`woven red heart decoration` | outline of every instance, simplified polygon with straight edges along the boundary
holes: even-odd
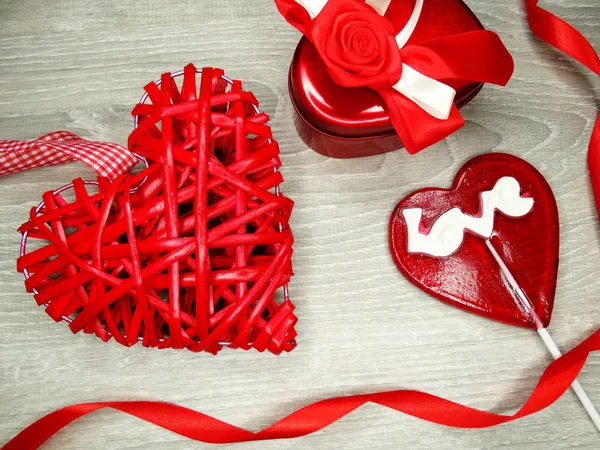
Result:
[[[294,307],[287,295],[287,284],[292,275],[291,259],[293,237],[287,223],[294,203],[280,193],[279,149],[268,125],[268,116],[258,110],[258,102],[250,92],[243,91],[241,82],[228,80],[220,69],[197,69],[189,64],[182,73],[166,74],[145,87],[146,94],[133,111],[137,126],[129,138],[129,149],[149,161],[148,167],[137,175],[124,175],[112,181],[102,177],[96,182],[73,181],[71,185],[43,194],[43,202],[31,211],[30,220],[19,228],[24,237],[18,269],[26,274],[25,286],[53,319],[67,321],[73,332],[93,333],[106,342],[111,338],[128,347],[140,341],[147,347],[182,348],[216,354],[224,345],[234,348],[268,350],[275,354],[295,348]],[[92,185],[97,186],[98,193],[88,192]],[[71,187],[73,200],[64,195]],[[199,93],[197,72],[201,72]],[[175,80],[183,74],[181,86]]]

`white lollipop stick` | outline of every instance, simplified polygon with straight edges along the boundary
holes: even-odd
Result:
[[[531,317],[536,325],[537,331],[552,356],[557,360],[562,354],[551,337],[547,330],[543,325],[533,306],[500,256],[488,238],[485,242],[488,249],[500,267],[501,271],[517,294],[514,299],[520,309]],[[570,385],[583,406],[600,433],[600,415],[593,404],[585,391],[577,379]]]

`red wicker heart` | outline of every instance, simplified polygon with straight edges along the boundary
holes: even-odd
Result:
[[[127,347],[139,341],[148,347],[179,348],[216,353],[225,345],[234,348],[268,350],[275,354],[295,348],[294,307],[287,295],[287,283],[292,275],[291,261],[293,236],[287,224],[294,203],[280,193],[279,148],[267,124],[268,116],[258,110],[258,103],[251,93],[242,91],[241,82],[228,80],[219,69],[198,70],[189,64],[182,73],[162,75],[161,80],[146,85],[146,94],[132,112],[138,125],[129,138],[129,149],[149,161],[148,167],[137,175],[124,175],[113,181],[99,178],[97,183],[76,180],[69,186],[44,194],[42,203],[31,211],[30,220],[20,227],[24,237],[17,269],[26,273],[26,288],[54,320],[67,320],[72,331],[93,333],[106,342],[112,337]],[[64,194],[71,187],[75,198],[69,201]],[[91,184],[98,186],[98,193],[87,192]],[[177,75],[184,75],[181,87],[176,84]],[[200,93],[197,88],[197,72],[201,73]],[[276,301],[281,292],[284,300]]]

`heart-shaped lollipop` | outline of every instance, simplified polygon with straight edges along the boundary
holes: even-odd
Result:
[[[52,318],[69,322],[72,331],[93,333],[105,341],[111,338],[126,346],[141,341],[146,346],[162,348],[170,347],[215,353],[223,347],[267,349],[275,354],[295,348],[295,318],[286,285],[292,275],[291,262],[293,237],[287,223],[294,203],[280,193],[279,147],[272,137],[267,115],[258,111],[258,103],[251,93],[243,91],[241,82],[228,80],[220,69],[198,71],[190,64],[181,73],[163,75],[160,81],[149,83],[142,101],[133,110],[137,126],[129,138],[129,149],[149,161],[149,166],[138,175],[123,175],[114,180],[99,178],[98,182],[74,181],[71,185],[44,194],[42,203],[31,211],[30,220],[20,228],[24,238],[17,269],[26,273],[26,287]],[[97,184],[99,193],[87,192],[90,184]],[[71,187],[75,198],[69,200],[64,193]],[[276,301],[277,291],[283,291],[283,302]],[[198,93],[197,72],[202,74]],[[181,86],[175,80],[183,74]]]
[[[537,318],[514,299],[516,285],[520,286],[531,303],[544,328],[549,324],[552,312],[557,276],[559,241],[559,221],[555,198],[546,180],[532,165],[517,157],[500,153],[490,153],[473,158],[460,169],[450,189],[427,188],[416,191],[399,202],[392,215],[390,225],[390,246],[393,257],[399,269],[409,280],[429,294],[449,304],[505,323],[538,329]],[[512,282],[508,273],[514,277],[516,284]],[[503,263],[509,272],[502,270]]]
[[[515,156],[499,153],[490,153],[473,158],[460,169],[450,189],[426,188],[412,193],[399,202],[391,216],[389,241],[391,253],[398,268],[412,283],[443,302],[480,315],[514,325],[535,329],[555,359],[562,355],[546,329],[551,319],[557,277],[559,242],[559,217],[555,198],[547,181],[532,165]],[[600,416],[579,382],[575,380],[572,384],[573,389],[596,426],[600,431]]]

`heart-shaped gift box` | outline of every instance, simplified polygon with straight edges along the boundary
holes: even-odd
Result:
[[[253,94],[243,91],[241,82],[228,79],[219,68],[198,70],[190,63],[183,72],[164,74],[159,81],[148,83],[141,101],[133,110],[136,126],[129,138],[129,150],[147,160],[147,167],[137,175],[124,174],[113,180],[100,177],[97,182],[77,179],[71,185],[43,194],[43,202],[31,211],[30,220],[19,228],[23,236],[18,269],[26,274],[25,287],[53,319],[66,321],[73,332],[93,333],[105,342],[111,338],[127,347],[141,341],[144,346],[163,348],[185,348],[216,353],[224,346],[278,353],[295,348],[295,318],[286,285],[292,275],[291,260],[293,238],[288,224],[293,202],[280,193],[279,148]],[[202,73],[198,90],[197,73]],[[97,185],[97,193],[89,191]]]
[[[366,86],[354,87],[343,85],[332,77],[317,48],[307,37],[303,37],[297,47],[289,70],[289,92],[296,113],[295,122],[299,135],[310,148],[324,155],[339,158],[362,157],[391,151],[406,145],[408,151],[414,153],[425,146],[430,145],[461,126],[440,125],[451,129],[423,141],[429,141],[419,146],[403,144],[391,120],[389,107],[378,91]],[[483,26],[476,16],[462,0],[426,0],[419,6],[420,0],[392,0],[385,12],[385,16],[393,25],[396,32],[406,27],[418,6],[420,11],[416,25],[404,48],[431,42],[441,38],[484,30]],[[488,74],[475,76],[470,80],[441,69],[442,75],[433,77],[455,90],[454,103],[459,109],[472,100],[482,88],[483,82],[476,79],[502,84],[506,84],[513,70],[512,60],[501,44],[495,42],[487,49],[478,51],[480,55],[487,55],[490,59],[473,56],[483,68],[474,70],[488,70]],[[309,0],[276,0],[281,12],[289,22],[310,36],[312,23],[301,18],[297,4],[328,3]],[[456,45],[450,50],[454,58],[468,58],[469,45]],[[380,13],[387,1],[367,0],[367,4],[378,7]],[[363,3],[365,0],[328,0],[339,3]],[[431,60],[426,50],[416,57],[422,60]],[[433,65],[445,65],[444,61],[435,60]],[[406,124],[407,129],[414,128],[414,124]],[[407,111],[404,116],[416,115]],[[427,130],[417,133],[431,133]],[[424,121],[416,118],[416,123]]]

